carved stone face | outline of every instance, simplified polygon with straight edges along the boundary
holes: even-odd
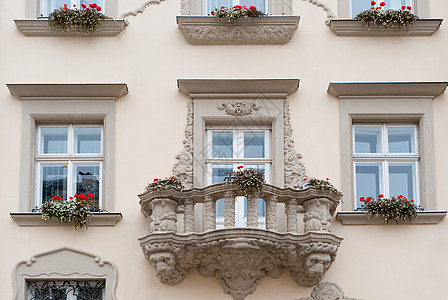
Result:
[[[322,276],[327,270],[329,267],[331,263],[331,258],[329,254],[319,253],[315,253],[308,255],[304,262],[304,267],[307,272],[309,276],[314,277]]]
[[[173,273],[175,269],[176,261],[174,255],[168,252],[161,252],[157,253],[151,254],[150,258],[150,262],[154,268],[157,277],[167,275],[169,275]]]

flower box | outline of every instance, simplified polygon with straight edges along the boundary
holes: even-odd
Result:
[[[18,29],[26,36],[45,37],[43,36],[62,37],[110,37],[118,35],[126,26],[126,20],[121,19],[102,20],[100,29],[93,34],[86,34],[81,32],[79,33],[75,30],[66,31],[50,29],[48,23],[48,19],[44,18],[45,19],[13,19]]]
[[[396,27],[384,29],[373,25],[369,28],[363,26],[359,20],[351,19],[330,19],[330,28],[337,36],[349,36],[380,37],[386,37],[409,36],[431,36],[440,26],[443,20],[444,19],[419,19],[415,21],[415,24],[406,28],[401,28]]]
[[[218,20],[218,18],[210,16],[177,16],[177,22],[179,27],[188,43],[195,45],[244,45],[248,44],[259,45],[276,45],[288,43],[293,36],[298,26],[300,16],[266,16],[259,18],[242,19],[237,22],[229,22],[225,20]]]
[[[71,223],[62,223],[55,219],[43,220],[41,212],[11,212],[10,215],[13,220],[20,226],[66,226],[71,227],[74,225]],[[116,223],[122,219],[122,214],[118,212],[93,212],[90,218],[89,227],[94,226],[115,226]]]

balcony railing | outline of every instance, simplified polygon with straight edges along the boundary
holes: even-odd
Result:
[[[200,188],[194,188],[182,191],[171,189],[148,192],[139,195],[142,211],[148,220],[149,234],[140,239],[143,252],[155,269],[156,276],[164,283],[173,284],[181,282],[186,276],[189,268],[197,267],[201,275],[205,277],[218,276],[226,293],[230,293],[236,299],[244,299],[249,293],[253,293],[259,280],[265,275],[274,278],[280,277],[284,268],[289,269],[293,278],[299,285],[310,286],[318,283],[335,258],[338,247],[342,239],[331,233],[331,221],[341,196],[327,190],[321,190],[314,187],[298,190],[265,184],[261,193],[254,193],[247,198],[247,228],[235,228],[235,198],[244,194],[231,184],[222,183]],[[195,218],[202,218],[195,215],[195,204],[204,205],[204,232],[194,232]],[[220,199],[224,199],[224,229],[216,229],[216,202]],[[266,230],[258,228],[258,199],[263,199],[266,204]],[[277,218],[278,203],[284,203],[286,219],[286,232],[277,232],[282,227]],[[183,232],[178,232],[178,215],[177,210],[181,205],[184,209]],[[303,214],[303,233],[299,233],[299,212]]]

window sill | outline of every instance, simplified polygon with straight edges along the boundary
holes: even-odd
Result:
[[[50,36],[53,37],[110,37],[118,35],[122,31],[123,31],[126,25],[126,21],[122,19],[102,20],[100,29],[96,33],[92,34],[85,34],[81,32],[78,34],[76,30],[68,31],[54,30],[50,30],[48,23],[48,19],[13,19],[17,27],[25,36],[42,37]]]
[[[409,27],[407,31],[394,28],[382,29],[378,27],[373,27],[369,29],[363,26],[360,21],[353,19],[330,19],[330,28],[336,35],[341,36],[373,37],[387,37],[410,36],[431,36],[440,26],[443,20],[444,19],[420,19],[416,21],[415,25]]]
[[[60,223],[57,219],[42,220],[42,214],[37,212],[11,212],[10,215],[13,220],[20,226],[73,226],[73,223]],[[118,212],[103,212],[99,213],[92,213],[91,220],[88,224],[88,226],[115,226],[116,223],[122,219],[122,214]]]
[[[267,16],[257,19],[240,20],[236,23],[224,20],[220,21],[215,17],[207,16],[177,16],[177,22],[179,27],[188,43],[195,45],[245,45],[249,44],[256,45],[278,45],[288,43],[293,36],[298,26],[300,16]]]
[[[337,214],[336,219],[340,220],[344,225],[383,225],[385,224],[380,217],[376,217],[369,219],[367,215],[363,212],[355,211],[338,211]],[[447,211],[424,211],[418,213],[418,216],[416,220],[412,221],[411,225],[426,224],[437,224],[447,215]],[[398,224],[410,224],[409,221],[399,221]],[[397,224],[393,222],[392,225]]]

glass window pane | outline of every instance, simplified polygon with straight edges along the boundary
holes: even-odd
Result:
[[[388,148],[389,153],[416,153],[415,142],[415,131],[414,127],[388,127],[388,144],[389,150]]]
[[[264,158],[265,156],[265,132],[253,132],[248,131],[244,132],[244,157],[247,158]]]
[[[415,162],[396,162],[392,163],[389,163],[389,185],[390,197],[395,196],[402,195],[411,200],[416,200],[415,185],[416,180],[415,166]]]
[[[365,197],[372,196],[376,199],[380,192],[381,188],[382,166],[382,162],[356,162],[355,169],[356,191],[356,198],[357,208],[361,207],[360,197]]]
[[[351,0],[351,7],[352,17],[354,17],[359,13],[367,9],[370,9],[370,0]]]
[[[101,153],[101,127],[75,127],[74,132],[74,153]]]
[[[231,165],[213,165],[212,168],[212,184],[215,184],[224,182],[224,178],[228,176],[228,173],[232,172],[233,168],[233,166]]]
[[[41,192],[40,199],[43,202],[47,201],[51,199],[56,195],[61,196],[65,201],[67,198],[67,169],[66,164],[60,163],[42,163],[40,167],[40,188]]]
[[[355,134],[355,146],[354,144],[355,153],[382,153],[382,140],[381,136],[382,128],[381,126],[354,126]]]
[[[248,9],[250,6],[254,6],[258,9],[257,10],[267,13],[266,8],[266,1],[264,0],[240,0],[239,3],[242,6],[246,6]]]
[[[75,187],[75,194],[83,194],[87,196],[89,193],[94,195],[93,201],[96,208],[100,208],[99,198],[100,200],[100,162],[94,163],[78,163],[74,164],[74,178],[76,178]]]
[[[58,9],[64,6],[64,4],[68,4],[66,5],[70,6],[70,1],[67,2],[67,0],[46,0],[46,2],[44,4],[44,11],[40,12],[43,16],[47,16],[56,9]]]
[[[66,154],[68,150],[68,127],[41,127],[41,138],[40,153],[47,154]]]
[[[210,14],[210,12],[216,8],[218,9],[222,6],[228,7],[232,7],[232,0],[207,0],[206,3],[206,9],[205,14]]]
[[[83,4],[85,4],[87,6],[90,4],[97,4],[97,6],[99,6],[103,8],[104,4],[104,1],[102,0],[80,0],[80,5]],[[102,13],[104,13],[104,10],[101,10]]]
[[[232,158],[233,156],[233,132],[229,131],[220,132],[214,131],[212,133],[212,157],[215,158]]]

